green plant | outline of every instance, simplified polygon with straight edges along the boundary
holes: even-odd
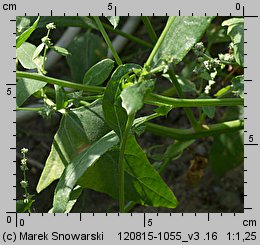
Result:
[[[50,153],[36,190],[40,192],[47,187],[55,180],[59,179],[54,195],[52,212],[69,212],[84,188],[88,188],[105,193],[119,200],[119,212],[130,211],[135,204],[147,205],[157,207],[175,208],[178,204],[177,198],[161,177],[171,160],[181,155],[183,151],[198,139],[210,136],[214,138],[209,160],[216,172],[221,174],[242,162],[242,143],[241,134],[244,124],[238,113],[244,105],[243,90],[243,28],[243,18],[232,18],[223,22],[223,26],[214,23],[214,28],[209,28],[215,17],[170,17],[158,38],[148,17],[142,19],[151,39],[151,44],[115,29],[121,19],[109,17],[114,29],[101,21],[99,17],[54,17],[42,17],[36,20],[31,27],[27,26],[17,36],[17,63],[28,69],[37,69],[38,73],[33,73],[17,70],[17,110],[29,110],[21,105],[32,95],[44,101],[44,106],[31,109],[40,112],[46,119],[59,112],[62,116],[59,128],[54,138]],[[107,30],[112,31],[152,50],[144,64],[123,63],[107,34]],[[158,166],[151,164],[135,138],[146,131],[174,139],[173,144],[165,151]],[[76,38],[67,50],[53,45],[49,37],[50,32],[55,26],[48,22],[53,22],[57,25],[69,25],[85,27],[100,31],[106,46],[99,35],[87,32]],[[67,61],[71,70],[72,82],[50,77],[45,75],[46,51],[50,49],[67,56]],[[149,122],[154,119],[165,116],[179,107],[183,108],[192,128],[186,129],[173,128]],[[47,34],[38,47],[26,41],[36,28],[47,25]],[[211,54],[211,48],[216,43],[230,43],[229,52],[213,58]],[[172,85],[160,94],[156,91],[155,86],[161,78],[169,80]],[[155,106],[154,111],[149,115],[138,117],[139,112],[145,104]],[[223,118],[216,118],[216,107],[229,107]],[[231,147],[225,147],[225,155],[221,156],[218,144],[231,145]],[[111,51],[115,61],[104,57],[108,47]],[[200,42],[206,30],[207,46]],[[208,125],[209,119],[219,122]],[[17,25],[21,27],[21,19],[17,18]],[[229,27],[223,38],[223,30],[226,31],[224,26]],[[227,163],[236,158],[233,164]],[[233,72],[228,72],[227,67]],[[232,82],[227,84],[228,79]]]
[[[29,186],[26,176],[26,172],[28,169],[27,165],[27,161],[26,154],[28,153],[28,149],[24,148],[22,148],[21,151],[22,156],[21,163],[20,167],[22,172],[23,178],[20,182],[21,187],[23,190],[24,191],[23,198],[22,200],[17,200],[16,202],[16,206],[17,212],[27,212],[31,213],[31,209],[32,205],[34,202],[33,195],[29,194],[28,188]]]

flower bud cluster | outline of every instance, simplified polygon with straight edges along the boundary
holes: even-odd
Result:
[[[43,118],[47,120],[52,118],[55,112],[55,111],[52,105],[50,105],[46,104],[39,113]]]

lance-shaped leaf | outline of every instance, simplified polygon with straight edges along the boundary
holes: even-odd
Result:
[[[133,114],[134,114],[142,108],[144,104],[144,99],[145,95],[153,90],[155,82],[155,80],[144,80],[146,81],[139,82],[130,86],[123,90],[120,96],[122,100],[122,105],[125,110],[126,110],[128,115]]]
[[[84,76],[83,83],[89,85],[96,85],[94,86],[100,85],[108,78],[113,69],[114,65],[114,61],[110,59],[104,59],[93,66],[86,72]]]
[[[122,91],[122,86],[121,84],[126,75],[128,75],[134,68],[138,69],[142,68],[138,65],[132,64],[126,64],[118,67],[112,75],[106,87],[103,100],[103,106],[104,116],[107,123],[119,136],[121,139],[123,134],[125,127],[127,119],[127,114],[125,110],[122,106],[122,102],[120,96],[120,95]]]
[[[16,48],[18,48],[29,38],[32,33],[37,27],[38,23],[40,19],[40,18],[39,16],[30,28],[29,28],[20,35],[21,36],[16,37]]]
[[[166,62],[172,62],[175,64],[179,63],[186,55],[194,45],[194,44],[198,42],[201,37],[208,27],[213,17],[191,16],[173,16],[168,18],[168,22],[166,26],[168,31],[165,34],[163,39],[154,57],[152,66],[155,67],[161,65]]]
[[[58,85],[54,85],[55,91],[55,98],[56,106],[56,110],[59,110],[65,108],[68,103],[67,98],[65,91],[63,87]]]
[[[73,189],[78,181],[87,170],[91,166],[97,162],[103,154],[113,147],[119,143],[119,139],[117,135],[112,131],[111,131],[85,150],[79,155],[75,158],[73,160],[66,168],[63,173],[59,181],[55,190],[53,205],[53,213],[61,212],[65,212],[69,201],[70,195]]]
[[[65,167],[70,163],[72,159],[86,148],[104,135],[110,131],[103,117],[102,103],[99,99],[98,101],[94,102],[89,106],[77,108],[63,114],[60,124],[60,126],[56,134],[55,134],[50,154],[49,155],[40,179],[37,186],[37,192],[41,191],[51,184],[52,182],[60,177]]]
[[[128,138],[125,150],[125,199],[128,201],[132,201],[144,205],[148,205],[156,207],[162,207],[175,208],[177,205],[177,200],[172,192],[152,166],[146,156],[146,155],[136,141],[133,135]],[[88,169],[79,181],[78,184],[86,188],[105,193],[118,200],[119,187],[118,178],[119,180],[118,169],[118,156],[119,152],[116,150],[108,152],[104,155],[93,165]]]
[[[63,56],[67,56],[70,55],[69,51],[66,49],[62,47],[56,46],[50,46],[51,49],[59,54]]]
[[[69,200],[66,207],[65,213],[69,213],[72,209],[80,196],[83,190],[83,188],[79,186],[76,186],[71,193],[70,196]],[[53,213],[53,208],[51,208],[48,213]]]

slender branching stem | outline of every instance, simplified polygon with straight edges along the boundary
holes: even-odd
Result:
[[[183,99],[185,97],[183,92],[178,81],[174,72],[174,71],[173,67],[170,67],[168,73],[170,77],[170,78],[174,85],[180,98]],[[184,108],[185,114],[186,112],[187,117],[191,124],[194,130],[198,130],[200,127],[200,125],[196,119],[191,109],[189,108]]]
[[[148,104],[161,106],[159,105],[170,105],[176,107],[185,107],[183,108],[192,107],[215,106],[243,106],[244,102],[244,98],[225,98],[217,99],[219,98],[213,99],[187,99],[173,98],[159,95],[155,94],[150,94],[145,97],[145,103]]]
[[[157,34],[156,34],[152,25],[150,21],[148,16],[142,16],[141,18],[145,26],[147,31],[150,38],[154,44],[156,43],[158,39]]]
[[[127,39],[136,43],[144,47],[149,48],[153,48],[153,44],[150,43],[143,40],[132,35],[121,31],[122,30],[116,29],[115,29],[110,25],[102,22],[103,25],[105,29],[106,29],[112,32],[113,33],[114,33],[126,38]]]
[[[240,98],[230,98],[208,99],[187,99],[173,98],[154,94],[150,94],[145,97],[145,103],[148,104],[161,106],[162,105],[171,105],[175,107],[191,107],[212,106],[236,106],[244,104],[244,99]],[[17,71],[15,76],[18,78],[26,78],[45,82],[49,84],[54,84],[70,88],[77,90],[80,90],[88,92],[99,93],[103,93],[106,88],[97,86],[85,85],[71,82],[42,75],[36,73],[32,73]]]
[[[201,129],[200,130],[196,132],[192,129],[176,129],[163,126],[152,123],[145,123],[146,129],[149,132],[162,136],[166,136],[174,139],[181,140],[195,139],[202,138],[210,136],[217,134],[226,133],[241,130],[244,128],[244,121],[242,120],[236,120],[232,121],[228,121],[226,122],[209,125],[203,125]]]
[[[122,62],[117,53],[115,49],[112,44],[112,43],[103,26],[103,25],[98,16],[95,16],[93,17],[104,39],[111,51],[113,56],[114,57],[116,62],[118,65],[122,65]]]
[[[75,83],[63,80],[50,77],[41,75],[36,73],[30,73],[26,72],[16,71],[16,77],[19,78],[25,78],[32,79],[45,82],[49,84],[54,84],[59,85],[65,87],[72,88],[76,90],[80,90],[84,91],[101,93],[105,91],[105,88],[96,86],[86,85]]]
[[[151,66],[153,59],[158,50],[162,44],[163,41],[168,32],[170,27],[171,27],[171,25],[176,17],[174,16],[170,16],[168,20],[166,25],[164,29],[152,51],[146,62],[146,66]]]

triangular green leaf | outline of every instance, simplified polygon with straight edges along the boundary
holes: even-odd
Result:
[[[107,125],[104,120],[102,108],[101,101],[99,100],[86,107],[82,107],[66,112],[62,117],[59,128],[54,138],[50,153],[40,179],[37,186],[37,192],[41,191],[51,184],[52,182],[60,177],[64,169],[71,161],[74,158],[81,152],[92,144],[97,140],[110,131],[109,127]]]
[[[145,154],[140,147],[133,136],[128,139],[125,151],[125,200],[132,201],[144,205],[148,205],[158,207],[162,207],[175,208],[177,205],[177,200],[172,192],[164,182],[158,173],[157,173],[149,162]],[[105,154],[93,165],[85,173],[78,182],[83,187],[106,193],[116,199],[118,199],[118,195],[119,191],[118,186],[118,158],[119,150],[113,150]]]

